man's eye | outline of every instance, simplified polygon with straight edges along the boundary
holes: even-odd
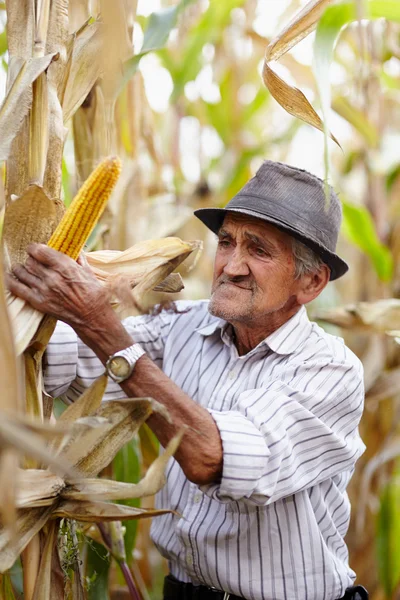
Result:
[[[267,255],[266,251],[262,248],[258,247],[259,248],[255,248],[255,252],[257,255],[258,256],[267,256]]]
[[[217,244],[223,248],[227,248],[230,244],[231,243],[227,240],[219,240]]]

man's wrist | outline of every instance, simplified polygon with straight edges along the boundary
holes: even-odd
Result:
[[[104,365],[109,357],[117,352],[133,345],[134,341],[114,312],[110,307],[110,313],[98,316],[95,321],[93,320],[77,328],[76,332],[82,341],[93,350],[103,363]]]

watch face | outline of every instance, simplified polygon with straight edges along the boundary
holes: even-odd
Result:
[[[115,377],[125,379],[130,375],[131,367],[127,359],[122,356],[113,357],[109,364],[109,369]]]

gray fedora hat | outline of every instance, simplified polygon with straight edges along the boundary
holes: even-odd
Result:
[[[347,273],[348,265],[336,253],[336,245],[342,217],[341,204],[333,189],[329,186],[330,198],[329,205],[326,199],[323,181],[309,172],[281,163],[270,161],[265,161],[254,176],[228,203],[225,208],[206,208],[198,209],[194,213],[208,228],[217,234],[228,211],[236,212],[253,216],[268,222],[291,235],[313,250],[330,268],[330,280],[334,280]]]

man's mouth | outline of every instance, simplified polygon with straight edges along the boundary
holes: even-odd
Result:
[[[252,289],[252,288],[248,286],[244,286],[231,281],[224,281],[219,284],[221,285],[228,284],[244,290],[251,291]]]

